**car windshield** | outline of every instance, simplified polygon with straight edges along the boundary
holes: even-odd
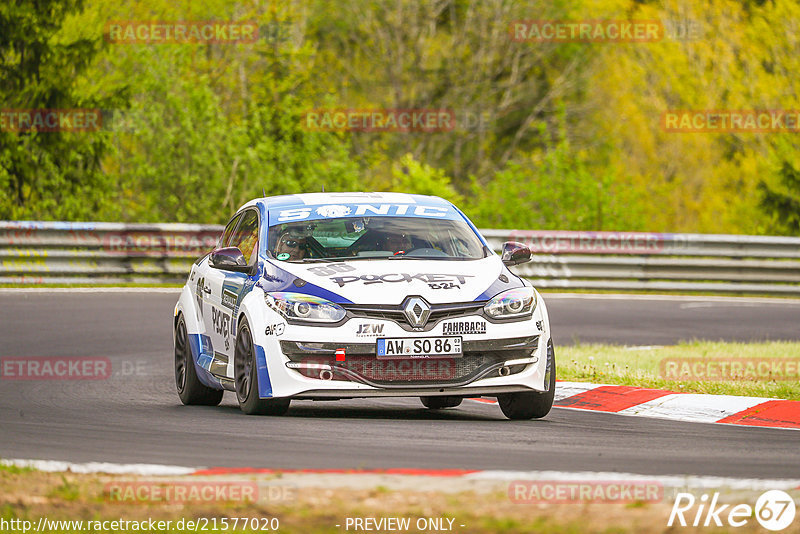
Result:
[[[273,257],[281,261],[300,261],[304,262],[383,258],[417,258],[451,260],[473,260],[485,257],[484,245],[464,221],[413,217],[345,217],[320,220],[277,224],[269,228],[269,250]]]

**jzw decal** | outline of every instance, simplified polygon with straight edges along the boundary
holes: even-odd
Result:
[[[359,276],[351,275],[335,277],[329,278],[341,287],[349,283],[361,281],[366,285],[386,282],[387,283],[420,281],[428,284],[435,283],[455,283],[464,284],[467,278],[474,277],[470,275],[443,274],[424,274],[392,273],[381,275],[363,275]]]
[[[400,216],[411,215],[422,217],[446,217],[449,209],[445,207],[421,206],[414,206],[406,204],[355,204],[351,205],[335,205],[321,206],[317,208],[307,207],[279,211],[278,222],[296,221],[308,218],[314,211],[318,216],[329,217],[357,216],[382,215],[396,215]]]
[[[370,336],[382,334],[384,328],[384,324],[378,324],[364,323],[358,325],[358,330],[356,333],[357,336]]]
[[[274,335],[279,336],[283,334],[285,327],[285,323],[275,323],[277,324],[267,325],[265,330],[265,334],[269,336]]]
[[[229,314],[217,309],[216,307],[212,307],[212,320],[215,332],[227,340],[230,335],[231,317]]]
[[[237,300],[236,294],[228,290],[223,290],[221,303],[224,306],[232,310],[235,308]]]
[[[333,275],[339,273],[350,272],[355,270],[355,267],[345,264],[334,264],[327,266],[318,266],[307,269],[310,273],[320,276],[326,276]]]
[[[487,325],[485,321],[456,321],[458,322],[443,323],[443,335],[486,334],[487,329]]]

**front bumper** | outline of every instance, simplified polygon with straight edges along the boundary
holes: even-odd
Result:
[[[259,364],[259,382],[270,382],[270,396],[303,399],[329,399],[367,397],[452,395],[457,396],[495,396],[501,393],[524,391],[547,391],[547,345],[550,339],[549,323],[544,303],[539,296],[539,304],[530,319],[511,322],[492,321],[470,309],[448,310],[442,317],[430,322],[423,331],[411,331],[392,317],[364,316],[351,316],[335,326],[295,325],[267,306],[249,307],[248,320],[253,327],[254,343],[263,349],[264,362]],[[401,358],[389,359],[377,357],[377,338],[451,337],[455,331],[462,339],[462,354],[457,357]],[[480,322],[479,327],[465,332],[464,325],[471,327]]]
[[[360,343],[340,344],[327,342],[312,343],[280,341],[281,351],[290,360],[285,363],[287,368],[296,371],[305,377],[344,382],[354,382],[378,388],[397,388],[410,389],[427,386],[465,386],[483,378],[495,376],[509,376],[522,371],[527,365],[538,363],[538,351],[539,335],[528,337],[494,340],[464,341],[461,357],[448,357],[382,360],[375,357],[375,343]],[[344,357],[337,362],[336,351],[344,351]]]

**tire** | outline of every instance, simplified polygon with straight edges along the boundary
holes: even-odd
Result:
[[[201,383],[196,372],[194,360],[189,347],[188,338],[184,317],[180,315],[176,324],[174,340],[176,388],[181,401],[185,405],[195,405],[214,406],[219,405],[223,397],[224,391],[211,388]]]
[[[551,339],[547,346],[547,368],[549,372],[549,388],[547,392],[525,392],[502,394],[497,397],[498,403],[504,415],[510,420],[526,420],[545,417],[550,411],[552,407],[555,393],[556,367],[553,344]]]
[[[247,321],[243,316],[239,325],[236,339],[234,359],[235,389],[240,408],[247,415],[282,415],[286,413],[290,404],[290,399],[259,399],[257,368],[251,333]]]
[[[463,397],[449,396],[424,396],[419,398],[423,405],[427,408],[435,410],[446,408],[458,407],[463,401]]]

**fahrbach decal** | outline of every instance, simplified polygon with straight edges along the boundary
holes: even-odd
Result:
[[[442,324],[442,331],[444,335],[485,334],[487,331],[487,323],[484,321],[455,321]]]

